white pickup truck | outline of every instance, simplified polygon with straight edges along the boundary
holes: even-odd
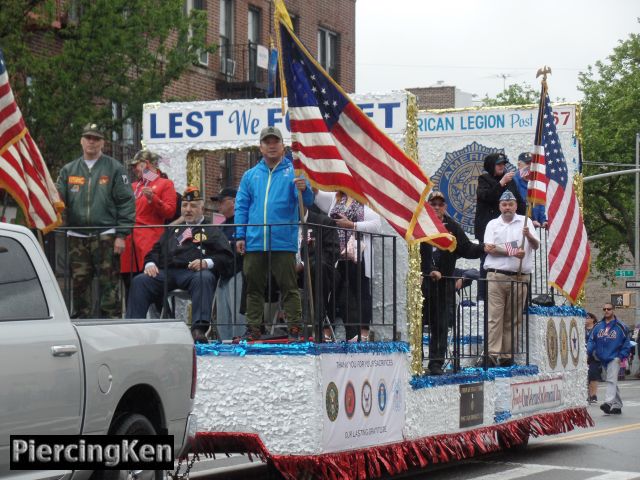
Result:
[[[22,227],[0,223],[0,477],[33,478],[85,478],[92,472],[53,471],[11,471],[9,464],[10,435],[47,435],[162,434],[173,435],[175,457],[182,453],[196,429],[195,417],[191,414],[196,384],[196,362],[193,340],[184,322],[168,321],[70,320],[59,286],[41,248],[30,231]],[[142,472],[121,472],[125,478],[138,478]],[[146,472],[153,478],[161,477],[162,472]]]

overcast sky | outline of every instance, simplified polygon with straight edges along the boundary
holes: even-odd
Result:
[[[376,0],[356,0],[356,89],[358,93],[381,92],[411,87],[431,86],[440,81],[482,98],[486,93],[493,97],[502,90],[504,84],[527,82],[537,90],[536,71],[542,65],[549,65],[553,72],[548,81],[551,98],[563,97],[568,101],[580,100],[582,94],[577,89],[579,72],[610,55],[620,39],[626,39],[630,33],[640,33],[640,0]]]

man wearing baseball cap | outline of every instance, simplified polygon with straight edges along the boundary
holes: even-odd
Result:
[[[429,362],[428,367],[432,375],[441,375],[446,355],[448,327],[453,324],[452,308],[454,304],[455,286],[454,271],[457,258],[461,257],[471,259],[480,258],[483,253],[483,245],[471,242],[460,225],[446,213],[447,204],[444,194],[439,191],[432,191],[427,200],[439,219],[450,233],[455,236],[457,243],[456,249],[452,252],[440,250],[424,242],[420,244],[420,248],[423,278],[423,295],[425,299],[423,303],[423,326],[429,325]]]
[[[277,127],[265,127],[260,134],[260,151],[263,156],[260,162],[243,175],[235,201],[236,243],[236,249],[244,258],[244,271],[247,284],[247,299],[246,316],[248,328],[244,338],[249,341],[260,338],[268,274],[272,274],[279,288],[288,326],[289,337],[293,340],[300,340],[302,312],[301,301],[297,283],[296,266],[296,253],[298,249],[298,225],[299,219],[298,192],[302,192],[303,204],[308,207],[313,204],[314,196],[309,183],[303,178],[296,177],[292,162],[285,155],[282,134]]]
[[[82,156],[68,163],[61,169],[57,182],[57,188],[66,206],[65,215],[65,226],[69,227],[69,254],[72,276],[74,317],[89,318],[93,316],[93,307],[97,300],[92,300],[91,287],[93,277],[97,275],[99,287],[98,295],[99,303],[97,317],[116,318],[121,317],[116,280],[119,270],[119,255],[124,251],[126,235],[130,233],[130,227],[135,221],[135,201],[126,170],[122,164],[113,158],[102,153],[104,145],[104,135],[97,123],[89,123],[83,127],[80,143],[83,151]],[[72,227],[94,227],[90,229],[76,230]]]

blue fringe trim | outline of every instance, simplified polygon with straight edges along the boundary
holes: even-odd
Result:
[[[260,355],[281,355],[296,356],[330,354],[344,354],[371,353],[378,354],[409,353],[409,345],[405,342],[369,342],[351,343],[347,342],[331,343],[317,343],[307,342],[283,344],[279,343],[255,343],[251,344],[244,342],[236,344],[217,343],[205,344],[196,344],[196,353],[200,356],[233,356]]]
[[[409,383],[414,390],[425,388],[430,388],[448,385],[464,384],[481,382],[486,381],[493,381],[497,378],[502,378],[518,376],[533,376],[538,374],[539,370],[536,365],[524,366],[515,365],[510,367],[498,367],[490,368],[486,371],[481,368],[465,368],[461,372],[453,374],[448,374],[436,376],[424,375],[412,377]]]
[[[586,310],[580,307],[568,306],[555,306],[551,307],[535,306],[531,305],[528,309],[528,313],[531,315],[535,315],[547,317],[556,316],[571,316],[586,317]]]

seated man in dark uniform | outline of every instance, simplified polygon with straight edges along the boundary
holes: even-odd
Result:
[[[179,288],[189,291],[192,301],[192,334],[195,342],[208,342],[205,335],[210,323],[212,306],[217,282],[220,277],[227,278],[233,274],[233,255],[226,237],[218,227],[200,226],[204,221],[204,202],[197,187],[188,187],[184,192],[181,206],[184,222],[167,229],[145,258],[144,273],[134,277],[127,307],[126,318],[145,318],[150,305],[160,298],[164,292],[164,283],[167,282],[167,292]]]

